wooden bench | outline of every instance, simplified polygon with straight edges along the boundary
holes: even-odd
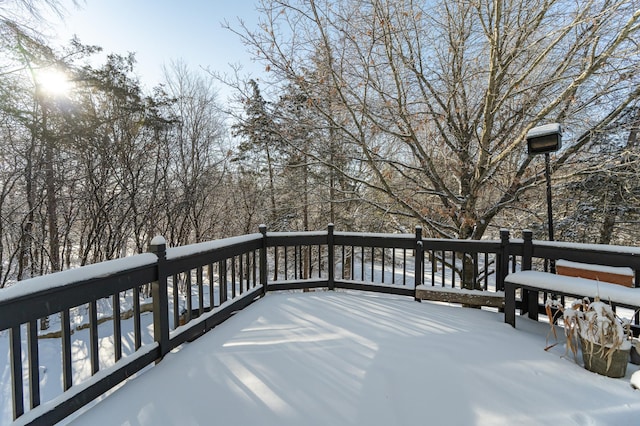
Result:
[[[626,287],[616,284],[607,283],[583,278],[557,275],[551,273],[535,271],[521,271],[507,275],[505,279],[505,296],[504,321],[515,327],[516,313],[516,289],[536,291],[542,291],[579,298],[587,297],[592,298],[599,296],[601,300],[612,303],[618,306],[634,309],[640,308],[640,289]],[[529,318],[537,320],[538,312],[538,300],[534,297],[529,306]]]
[[[416,299],[449,303],[461,304],[465,306],[480,307],[485,306],[490,307],[494,307],[502,309],[504,306],[504,292],[492,292],[477,290],[471,290],[455,288],[439,287],[425,285],[421,285],[416,288]]]

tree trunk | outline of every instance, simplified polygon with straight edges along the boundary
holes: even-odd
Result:
[[[47,207],[48,226],[49,236],[49,254],[51,265],[51,272],[55,272],[60,271],[60,259],[59,236],[57,212],[56,182],[54,168],[54,162],[53,143],[48,136],[46,128],[46,115],[43,107],[43,130],[45,141],[45,173],[46,185]]]
[[[25,171],[25,175],[27,206],[28,212],[23,224],[20,245],[20,252],[18,266],[18,273],[17,277],[18,281],[31,277],[32,267],[32,252],[34,209],[34,199],[32,177],[32,145],[27,154]]]

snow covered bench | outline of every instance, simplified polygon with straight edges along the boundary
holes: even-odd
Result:
[[[477,290],[472,290],[456,288],[438,287],[425,285],[421,285],[416,288],[416,299],[461,304],[467,306],[479,307],[484,306],[500,308],[504,308],[504,292],[492,292]]]
[[[535,271],[521,271],[507,275],[505,279],[505,322],[515,327],[516,311],[516,299],[515,295],[517,287],[523,290],[544,291],[579,298],[585,297],[594,298],[598,295],[602,301],[611,302],[618,306],[634,309],[640,308],[640,288],[630,288],[619,285],[584,278],[556,275],[551,273]],[[538,314],[537,305],[538,301],[534,300],[536,310],[529,306],[529,318],[536,319]]]

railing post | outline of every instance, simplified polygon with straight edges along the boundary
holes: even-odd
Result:
[[[423,255],[424,251],[422,239],[422,227],[416,225],[415,232],[415,261],[414,280],[415,284],[414,299],[416,301],[421,301],[417,296],[417,291],[419,286],[422,285],[423,261]]]
[[[334,232],[334,224],[329,222],[328,227],[327,243],[328,247],[328,290],[335,290],[335,263]]]
[[[522,313],[528,312],[529,318],[537,320],[538,314],[538,303],[539,291],[525,291],[522,295]],[[523,246],[522,265],[522,270],[532,270],[533,245],[532,241],[533,237],[533,233],[529,230],[523,230],[523,237],[524,242]]]
[[[523,230],[523,237],[524,243],[523,247],[522,264],[522,270],[532,270],[532,264],[533,248],[532,239],[533,233],[529,230]]]
[[[509,250],[510,234],[509,229],[500,229],[500,250],[498,254],[497,264],[496,283],[496,291],[504,291],[504,283],[505,279],[509,272],[509,258],[510,254]]]
[[[166,240],[161,236],[157,236],[152,239],[149,251],[157,256],[157,280],[152,283],[153,312],[154,320],[154,340],[158,343],[160,350],[160,358],[158,362],[169,352],[169,329],[168,298],[166,265]]]
[[[262,235],[262,247],[260,251],[260,282],[262,286],[262,294],[264,297],[267,293],[267,273],[268,275],[267,266],[267,226],[264,224],[259,224],[259,231]]]

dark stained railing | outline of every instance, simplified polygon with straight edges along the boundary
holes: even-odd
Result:
[[[161,361],[168,352],[185,342],[195,339],[271,291],[323,288],[370,291],[415,297],[417,286],[468,288],[494,292],[504,290],[504,278],[512,270],[546,267],[547,261],[561,259],[615,266],[630,266],[635,272],[635,286],[639,287],[640,249],[533,241],[528,231],[521,240],[511,239],[507,230],[501,231],[500,241],[480,241],[425,239],[419,226],[414,234],[394,234],[337,232],[331,225],[323,232],[270,233],[261,225],[259,233],[181,247],[167,248],[162,238],[154,238],[149,253],[27,280],[0,292],[0,333],[8,333],[13,418],[24,424],[54,424],[148,366]],[[62,362],[61,395],[42,401],[39,373],[39,320],[45,317],[58,317]],[[72,349],[79,327],[74,324],[79,311],[87,311],[87,360],[75,360]],[[544,296],[523,293],[521,309],[543,309]],[[73,362],[88,362],[91,377],[74,377]],[[113,347],[106,349],[99,342],[105,333],[113,338]],[[110,322],[112,327],[99,333],[99,324]],[[108,363],[102,351],[114,354]],[[132,330],[128,333],[123,332],[124,320]],[[112,310],[109,316],[102,311],[105,306]]]

